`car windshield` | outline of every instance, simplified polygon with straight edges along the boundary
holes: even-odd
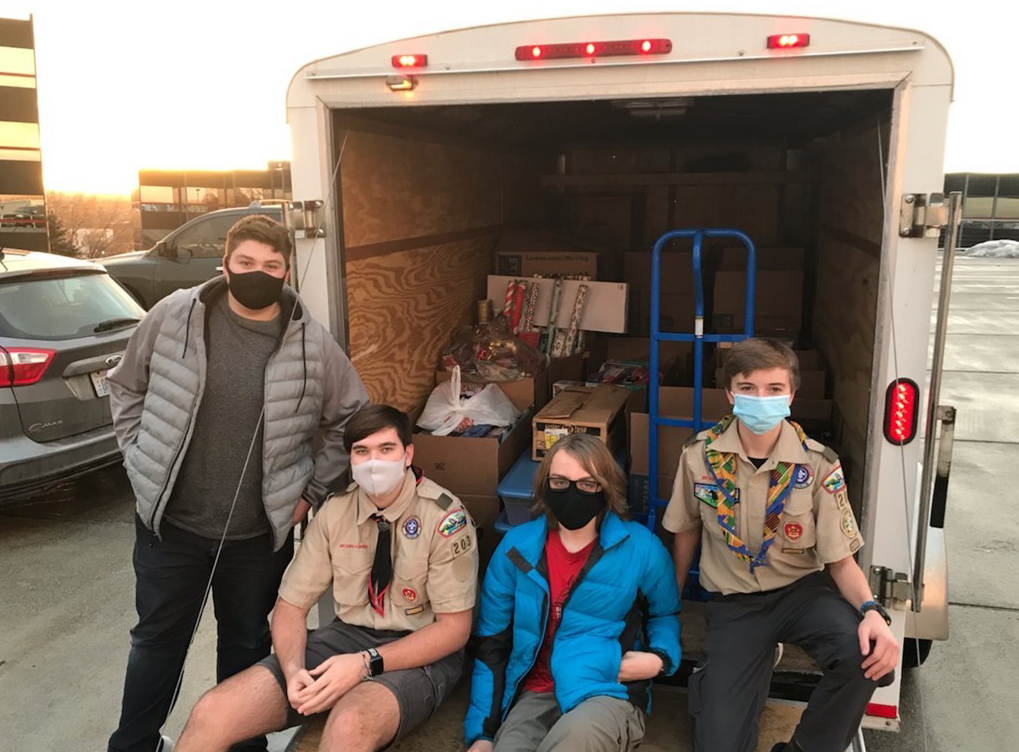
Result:
[[[0,282],[0,336],[29,339],[60,340],[92,335],[97,332],[112,331],[141,319],[145,313],[127,292],[105,273],[78,273],[70,275],[15,278],[6,282]]]

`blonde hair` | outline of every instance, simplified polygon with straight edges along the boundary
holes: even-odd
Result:
[[[545,501],[544,496],[550,476],[552,459],[561,451],[573,456],[601,486],[605,494],[606,510],[610,510],[620,517],[626,519],[629,513],[627,498],[625,476],[605,444],[598,438],[584,434],[571,434],[557,441],[545,455],[535,475],[533,491],[534,511],[545,515],[550,527],[557,525],[557,520]],[[599,524],[606,511],[602,511],[598,518]]]

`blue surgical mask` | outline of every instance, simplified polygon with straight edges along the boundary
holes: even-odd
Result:
[[[735,393],[733,411],[737,418],[754,434],[764,434],[778,426],[784,419],[790,415],[789,395],[780,395],[764,397]]]

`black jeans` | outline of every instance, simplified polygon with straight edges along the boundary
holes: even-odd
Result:
[[[253,539],[225,542],[213,576],[213,566],[219,541],[199,536],[162,522],[160,540],[136,517],[136,539],[133,557],[136,580],[137,625],[131,630],[131,641],[119,727],[110,738],[108,752],[156,752],[160,729],[176,700],[175,691],[210,576],[217,627],[217,681],[222,681],[270,655],[271,641],[267,618],[274,605],[282,576],[293,555],[293,536],[275,553],[271,533]],[[265,750],[264,736],[238,748]]]

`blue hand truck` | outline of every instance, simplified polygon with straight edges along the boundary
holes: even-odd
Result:
[[[756,276],[756,249],[751,239],[743,232],[732,229],[680,229],[667,232],[658,239],[653,247],[651,265],[650,338],[649,421],[649,482],[647,527],[654,532],[659,509],[668,504],[668,498],[660,499],[658,485],[658,426],[685,427],[692,428],[695,433],[714,424],[702,420],[703,352],[704,343],[736,342],[753,336]],[[744,330],[743,334],[704,334],[704,301],[702,259],[702,248],[704,239],[726,238],[740,240],[747,249],[747,269],[745,299]],[[692,263],[695,304],[695,331],[691,333],[660,332],[660,265],[662,249],[673,239],[693,239]],[[694,342],[694,394],[692,419],[663,418],[659,414],[658,376],[660,365],[659,344],[663,342]],[[678,457],[669,460],[679,462]]]

